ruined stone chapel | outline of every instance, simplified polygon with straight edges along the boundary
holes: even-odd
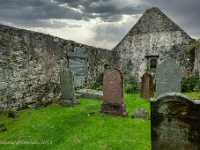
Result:
[[[169,18],[158,8],[151,8],[146,11],[139,20],[126,35],[117,45],[117,46],[113,48],[113,52],[115,57],[115,62],[122,70],[123,74],[130,74],[135,76],[139,79],[146,71],[154,73],[157,66],[159,64],[167,57],[171,57],[182,67],[184,76],[190,75],[194,70],[194,68],[198,69],[194,64],[194,53],[187,51],[187,46],[196,41],[193,39]]]
[[[71,70],[73,72],[75,81],[75,86],[79,86],[87,88],[91,88],[100,74],[104,72],[104,67],[109,66],[119,68],[124,75],[131,75],[136,77],[139,79],[146,71],[154,73],[157,66],[159,64],[167,57],[171,57],[182,67],[184,76],[191,75],[195,69],[199,69],[199,56],[199,51],[198,49],[192,52],[187,52],[186,47],[195,41],[160,10],[157,8],[151,8],[146,11],[139,20],[119,43],[111,50],[103,49],[90,46],[48,35],[31,31],[11,27],[0,24],[0,110],[12,107],[25,107],[30,104],[39,101],[43,103],[47,103],[59,100],[60,98],[60,79],[59,75],[62,70],[67,69]]]

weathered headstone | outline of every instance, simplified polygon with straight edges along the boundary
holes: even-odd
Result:
[[[150,73],[146,73],[140,78],[142,79],[141,92],[140,97],[143,98],[147,98],[147,99],[155,97],[154,96],[154,91],[153,82],[153,78],[151,74]]]
[[[158,96],[167,92],[181,92],[181,88],[182,72],[180,66],[171,58],[167,58],[157,67],[156,74],[156,94],[157,98]]]
[[[147,119],[148,115],[148,113],[146,109],[144,108],[135,108],[134,111],[134,116],[132,117],[137,118],[142,118]]]
[[[151,130],[152,150],[199,150],[200,148],[200,100],[192,100],[189,98],[180,93],[176,93],[172,92],[161,95],[155,99],[151,99]]]
[[[103,79],[103,103],[102,103],[100,112],[108,113],[113,114],[125,116],[127,115],[126,109],[126,105],[124,104],[123,97],[123,76],[120,70],[115,68],[109,68],[105,70],[105,73]]]
[[[64,105],[68,106],[72,105],[76,105],[77,103],[76,98],[75,100],[75,95],[74,84],[73,73],[69,70],[64,70],[60,72],[60,80],[61,96],[61,104]]]
[[[74,51],[68,52],[67,54],[69,58],[69,69],[73,72],[74,76],[74,85],[75,87],[82,86],[84,81],[84,79],[83,79],[87,74],[87,62],[88,56],[85,49],[86,48],[76,47],[75,46]]]

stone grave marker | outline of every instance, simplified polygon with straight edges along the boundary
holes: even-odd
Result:
[[[151,107],[151,130],[152,150],[199,150],[200,148],[200,100],[192,100],[184,95],[180,93],[170,92],[172,93],[166,93],[160,96],[155,99],[151,99],[150,103]]]
[[[164,93],[171,92],[181,92],[181,88],[182,72],[180,66],[171,58],[167,58],[157,67],[156,74],[156,95],[157,97],[162,94]]]
[[[64,70],[60,72],[60,80],[61,96],[61,104],[64,105],[68,106],[72,105],[76,105],[77,103],[76,99],[75,98],[75,93],[74,84],[73,73],[69,70]]]
[[[135,108],[134,110],[134,114],[133,118],[142,118],[147,119],[148,115],[148,113],[146,109],[144,108]]]
[[[71,70],[73,72],[74,76],[74,85],[75,87],[82,86],[84,82],[84,78],[87,74],[87,62],[88,56],[85,49],[86,48],[76,47],[75,46],[74,51],[68,52],[67,54],[69,58],[69,70]]]
[[[153,78],[151,74],[150,73],[146,73],[140,78],[142,79],[141,92],[140,97],[143,98],[150,99],[148,98],[153,98],[154,96],[154,91],[153,82]]]
[[[123,97],[123,75],[119,69],[113,68],[109,68],[105,70],[105,73],[103,79],[103,103],[101,104],[101,108],[100,112],[108,113],[113,114],[125,116],[127,115],[126,109],[126,105],[124,104]]]

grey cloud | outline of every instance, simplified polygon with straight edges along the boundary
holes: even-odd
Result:
[[[100,18],[104,21],[109,22],[117,22],[121,20],[123,18],[120,16],[125,15],[139,14],[142,13],[142,6],[136,6],[134,3],[129,6],[121,6],[116,2],[118,1],[111,1],[107,4],[106,2],[102,3],[98,3],[95,5],[90,5],[90,7],[86,7],[84,11],[88,13],[86,14],[94,13],[98,14],[96,16]],[[111,17],[114,16],[116,17]],[[117,18],[119,19],[116,19]]]
[[[10,22],[18,26],[29,27],[39,27],[60,28],[65,26],[72,27],[81,27],[76,25],[62,22],[63,21],[57,21],[61,19],[84,20],[89,22],[90,20],[98,18],[104,22],[108,22],[108,24],[100,25],[92,30],[96,33],[95,40],[100,41],[105,39],[109,41],[115,42],[119,42],[128,31],[136,22],[138,20],[131,20],[121,25],[122,26],[114,24],[122,20],[122,15],[138,15],[144,13],[146,9],[153,7],[158,7],[170,18],[183,29],[191,36],[200,37],[200,22],[199,18],[200,10],[199,8],[200,4],[200,0],[190,0],[192,1],[184,0],[124,0],[117,1],[119,0],[52,0],[55,2],[51,2],[51,0],[0,0],[0,22]],[[53,24],[48,21],[52,19],[55,20]]]
[[[100,41],[107,40],[114,42],[112,41],[118,41],[122,38],[120,37],[125,35],[124,29],[123,31],[123,27],[122,29],[121,26],[109,25],[101,25],[95,28],[96,35],[95,38],[96,41]],[[122,36],[119,36],[120,35]]]
[[[129,5],[126,4],[126,1],[124,1],[124,3],[119,4],[119,1],[113,0],[87,0],[76,0],[72,1],[68,0],[55,0],[61,4],[66,4],[71,7],[81,10],[83,19],[87,21],[91,19],[98,18],[99,18],[103,21],[108,22],[115,22],[120,21],[122,17],[120,16],[127,14],[125,15],[139,14],[143,12],[143,10],[147,8],[146,5],[138,4],[136,5],[133,0],[130,4],[130,0],[129,3]]]
[[[18,27],[29,28],[35,28],[33,27],[42,28],[53,28],[53,29],[65,27],[72,28],[78,28],[82,26],[80,25],[72,24],[56,20],[32,20],[20,21],[22,20],[18,21],[16,20],[14,23],[8,22],[12,24],[9,24],[9,25]],[[5,21],[0,19],[0,21],[1,23],[6,24],[6,22]]]
[[[187,1],[185,0],[176,0],[178,1],[171,0],[165,1],[167,0],[149,0],[145,4],[143,0],[143,5],[139,5],[134,7],[132,7],[132,5],[125,7],[122,6],[112,10],[113,14],[116,14],[116,16],[120,16],[120,11],[122,11],[121,14],[139,14],[144,13],[147,8],[156,7],[160,8],[161,10],[162,11],[186,32],[191,36],[194,37],[199,37],[200,39],[200,25],[199,27],[200,22],[199,17],[200,11],[199,7],[200,5],[200,1],[198,0]],[[95,28],[95,32],[97,33],[95,38],[97,41],[106,40],[104,39],[114,42],[115,40],[116,44],[120,41],[128,31],[137,21],[137,19],[135,22],[131,21],[124,24],[122,26],[108,25],[103,25]],[[108,17],[109,16],[113,16],[108,11],[108,16],[107,16],[103,16],[103,12],[101,15],[101,19],[107,21]],[[109,21],[114,21],[114,19],[110,19]],[[119,17],[116,21],[121,19]],[[125,24],[130,24],[128,25],[124,26],[126,25]]]
[[[9,1],[5,1],[1,2],[0,9],[0,18],[3,20],[7,21],[16,22],[20,23],[21,20],[22,24],[24,22],[39,20],[44,19],[42,20],[55,19],[69,19],[82,20],[81,13],[76,11],[69,7],[65,6],[60,6],[59,3],[48,1],[50,0],[7,0]]]
[[[190,36],[195,37],[199,37],[200,39],[200,25],[199,27],[200,22],[199,18],[200,12],[199,5],[200,7],[200,1],[198,0],[187,1],[185,0],[167,0],[169,1],[163,0],[148,0],[148,3],[147,1],[142,3],[144,5],[140,5],[133,7],[132,6],[132,5],[125,7],[122,6],[112,10],[113,14],[119,14],[120,17],[120,12],[121,10],[121,14],[141,14],[145,12],[148,8],[154,7],[158,7],[162,11],[178,25],[187,32]],[[130,21],[120,26],[112,25],[102,25],[98,27],[95,28],[96,35],[95,38],[96,41],[106,40],[117,43],[121,40],[131,27],[136,23],[139,18],[134,22],[135,21]],[[102,15],[102,20],[106,20],[106,16],[103,16],[103,12]],[[111,16],[111,12],[110,14],[108,10],[108,16]]]
[[[94,38],[97,41],[101,41],[106,40],[111,42],[115,42],[115,43],[120,41],[128,32],[136,22],[139,19],[140,15],[136,15],[138,16],[132,17],[132,20],[130,20],[121,24],[113,24],[111,23],[99,25],[94,28],[94,31],[96,34]]]
[[[178,25],[183,29],[191,36],[196,36],[200,37],[200,19],[198,19],[200,14],[200,8],[199,10],[200,2],[199,0],[193,0],[189,1],[185,0],[175,0],[177,1],[171,0],[167,0],[169,1],[163,0],[149,0],[148,2],[148,6],[151,7],[155,6],[159,8],[170,18]]]

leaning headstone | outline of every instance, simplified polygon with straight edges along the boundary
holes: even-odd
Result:
[[[67,106],[76,105],[77,103],[76,98],[75,100],[75,95],[74,84],[73,73],[69,70],[64,70],[60,72],[60,80],[61,96],[61,104]]]
[[[161,95],[155,99],[151,99],[151,130],[152,150],[199,150],[200,148],[200,128],[199,130],[200,122],[200,100],[192,100],[184,95],[180,93],[176,93],[172,92]]]
[[[105,70],[105,73],[103,79],[103,103],[101,104],[101,108],[100,112],[108,113],[117,115],[126,116],[127,114],[126,109],[126,105],[124,104],[123,97],[123,76],[120,70],[115,68],[109,68]]]
[[[162,94],[169,92],[181,92],[181,88],[182,72],[180,66],[171,58],[167,58],[157,67],[156,74],[156,95],[157,97]]]
[[[75,46],[74,51],[71,51],[67,53],[67,54],[69,58],[69,69],[73,72],[74,76],[74,87],[80,87],[80,86],[82,87],[84,83],[84,78],[87,74],[87,64],[88,54],[86,52],[85,48],[77,47],[76,48]]]
[[[151,74],[150,73],[146,73],[140,78],[142,79],[141,92],[140,97],[143,98],[149,99],[154,97],[154,91],[153,82],[153,78]]]

